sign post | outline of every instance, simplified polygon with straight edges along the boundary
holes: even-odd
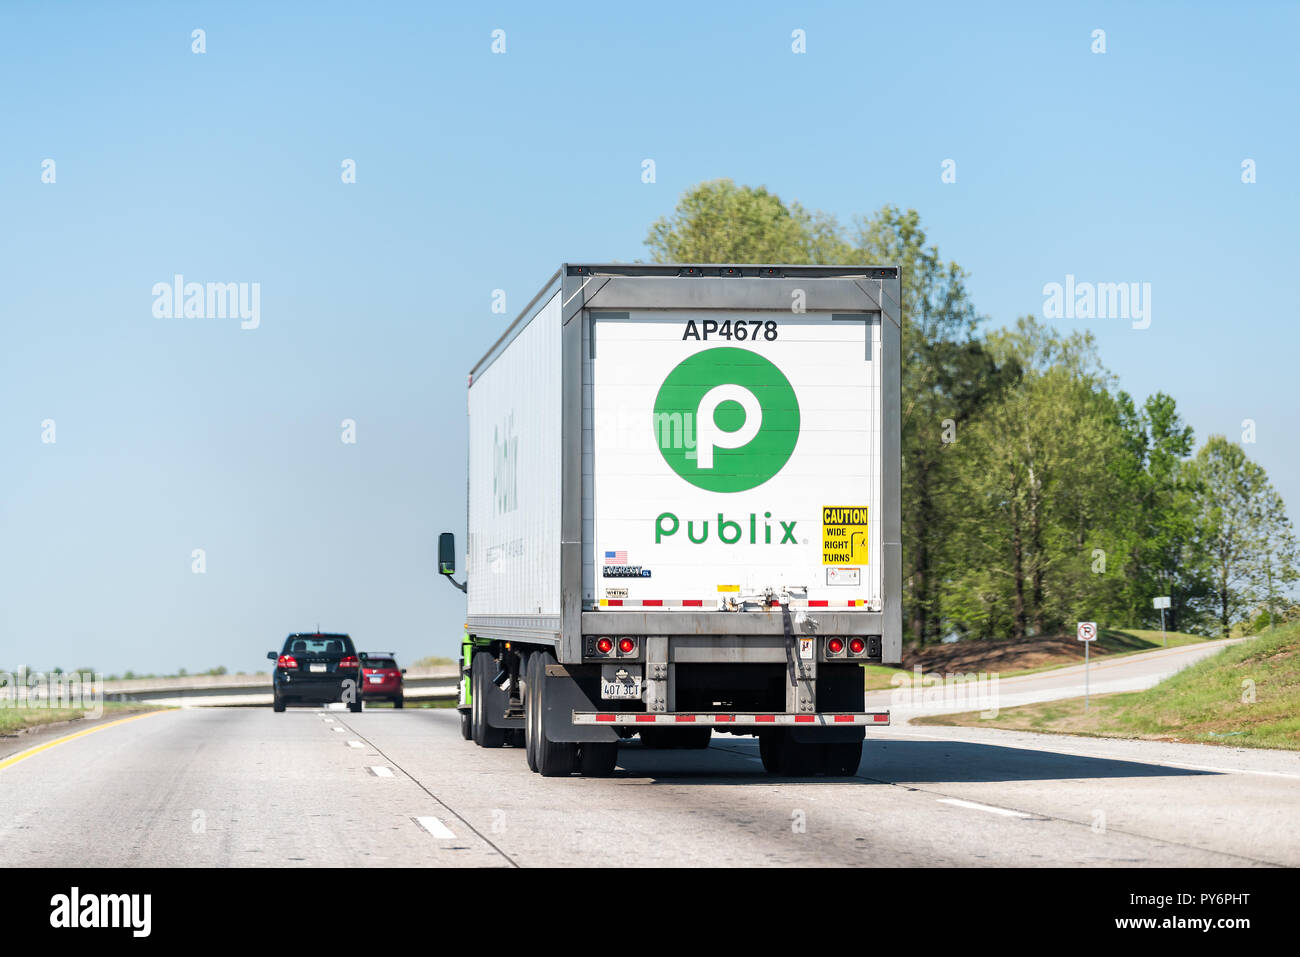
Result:
[[[1090,643],[1096,640],[1097,634],[1097,626],[1095,622],[1078,622],[1077,627],[1077,639],[1085,643],[1085,713],[1089,707],[1089,677],[1090,655]]]
[[[1162,596],[1153,598],[1153,607],[1160,610],[1161,616],[1162,646],[1167,646],[1167,639],[1165,633],[1165,609],[1170,608],[1171,604],[1170,596]]]

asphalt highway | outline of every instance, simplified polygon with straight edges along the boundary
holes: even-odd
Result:
[[[1300,754],[1028,734],[992,730],[896,727],[869,731],[862,764],[853,778],[779,779],[763,772],[754,738],[717,735],[705,751],[646,751],[633,741],[620,749],[619,768],[610,779],[545,779],[527,770],[522,749],[483,750],[461,739],[455,710],[377,709],[358,714],[322,709],[204,708],[57,729],[0,743],[0,866],[229,866],[849,865],[1298,866],[1300,858]]]

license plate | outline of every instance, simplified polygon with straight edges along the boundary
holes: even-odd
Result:
[[[314,673],[322,673],[327,671],[327,664],[322,663],[320,664],[309,664],[309,670]]]
[[[383,683],[385,677],[381,676],[369,676],[369,681],[374,684]]]
[[[601,699],[612,700],[641,699],[641,676],[635,676],[623,679],[602,677],[601,686]]]

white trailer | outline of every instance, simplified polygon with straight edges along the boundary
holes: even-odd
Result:
[[[888,725],[889,713],[863,711],[863,663],[901,661],[900,448],[900,276],[898,267],[564,265],[470,372],[466,672],[462,702],[465,734],[483,746],[524,745],[530,767],[546,775],[611,772],[620,742],[635,736],[650,747],[702,747],[714,732],[758,735],[763,763],[772,773],[851,773],[859,764],[865,728]],[[440,572],[454,574],[455,544],[447,533],[440,544]]]

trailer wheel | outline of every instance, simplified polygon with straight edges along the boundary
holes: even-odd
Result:
[[[460,729],[463,740],[472,740],[473,736],[472,731],[472,712],[468,709],[458,709],[460,720]]]
[[[772,774],[796,777],[811,776],[822,771],[826,759],[824,750],[828,745],[796,742],[785,728],[759,734],[760,756],[765,770]]]
[[[684,730],[680,732],[683,739],[682,747],[688,749],[705,749],[709,747],[711,739],[711,729],[706,727]]]
[[[851,743],[830,743],[821,745],[822,752],[821,757],[822,772],[827,775],[842,777],[855,775],[862,759],[863,741]]]
[[[471,669],[472,695],[472,727],[473,739],[478,746],[486,748],[499,748],[504,744],[505,729],[493,727],[487,722],[484,710],[484,703],[487,698],[485,686],[488,679],[487,675],[494,673],[494,661],[487,652],[481,651],[475,654]]]
[[[538,768],[536,756],[539,720],[535,712],[537,697],[534,693],[534,689],[539,686],[535,673],[539,656],[535,654],[528,656],[524,663],[525,685],[524,703],[525,717],[525,727],[524,731],[526,763],[531,771],[537,772]]]
[[[583,776],[592,777],[606,777],[612,774],[615,768],[617,761],[618,746],[616,742],[603,743],[589,742],[580,745],[579,756],[580,770]]]
[[[528,691],[535,699],[533,707],[529,713],[534,717],[533,725],[534,753],[537,772],[545,777],[566,776],[574,772],[578,764],[578,747],[577,743],[553,742],[547,739],[544,728],[545,700],[545,669],[547,662],[554,660],[548,652],[539,652],[532,657],[537,662],[533,666],[533,680]]]

